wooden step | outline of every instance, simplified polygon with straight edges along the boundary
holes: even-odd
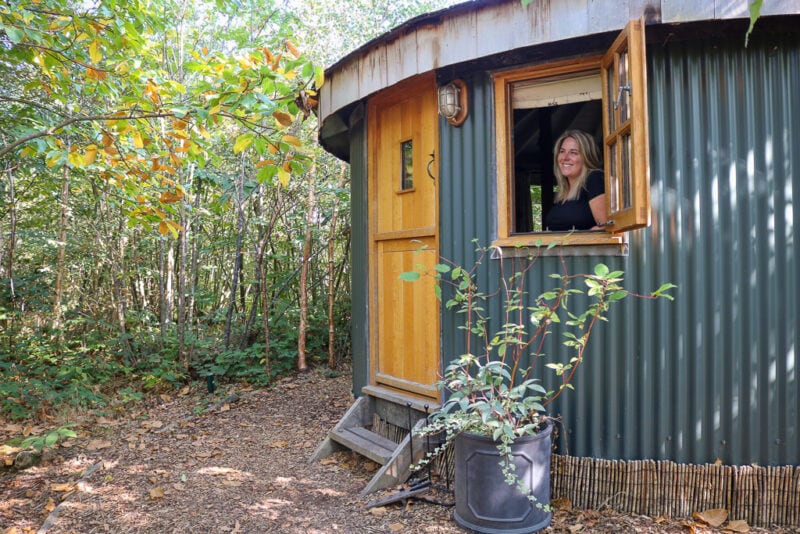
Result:
[[[377,434],[362,426],[357,427],[341,428],[336,428],[330,435],[331,439],[348,448],[382,465],[386,464],[392,456],[399,444]]]

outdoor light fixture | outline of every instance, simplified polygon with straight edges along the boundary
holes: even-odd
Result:
[[[456,79],[438,88],[438,106],[439,114],[445,118],[451,125],[456,126],[462,125],[466,119],[468,114],[467,86],[461,79]]]

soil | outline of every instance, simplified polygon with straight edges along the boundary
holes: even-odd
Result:
[[[352,403],[351,384],[348,376],[328,377],[322,372],[313,371],[286,379],[269,389],[224,391],[211,395],[200,389],[185,388],[177,395],[159,395],[128,410],[110,411],[74,427],[79,435],[46,450],[38,464],[21,470],[8,465],[0,474],[0,534],[42,533],[338,533],[464,533],[452,519],[452,507],[412,499],[370,508],[369,503],[396,494],[397,489],[365,496],[360,493],[379,466],[346,450],[318,462],[308,462],[315,449]],[[609,532],[724,532],[690,519],[638,516],[607,510],[577,510],[561,502],[546,533]],[[28,429],[22,425],[0,422],[0,444]],[[452,495],[445,490],[435,490],[421,496],[444,503],[452,502]],[[800,533],[800,527],[777,529],[749,528],[749,532]],[[14,455],[6,449],[0,459],[10,463]]]

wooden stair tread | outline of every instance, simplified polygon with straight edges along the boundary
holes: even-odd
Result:
[[[347,428],[337,428],[332,432],[330,437],[341,444],[362,455],[384,466],[393,455],[399,444],[398,444],[363,427],[349,427]]]

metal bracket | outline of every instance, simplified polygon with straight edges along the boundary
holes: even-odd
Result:
[[[614,110],[618,109],[620,105],[622,97],[624,91],[628,92],[629,97],[633,87],[629,84],[625,85],[620,85],[618,95],[614,103]]]

